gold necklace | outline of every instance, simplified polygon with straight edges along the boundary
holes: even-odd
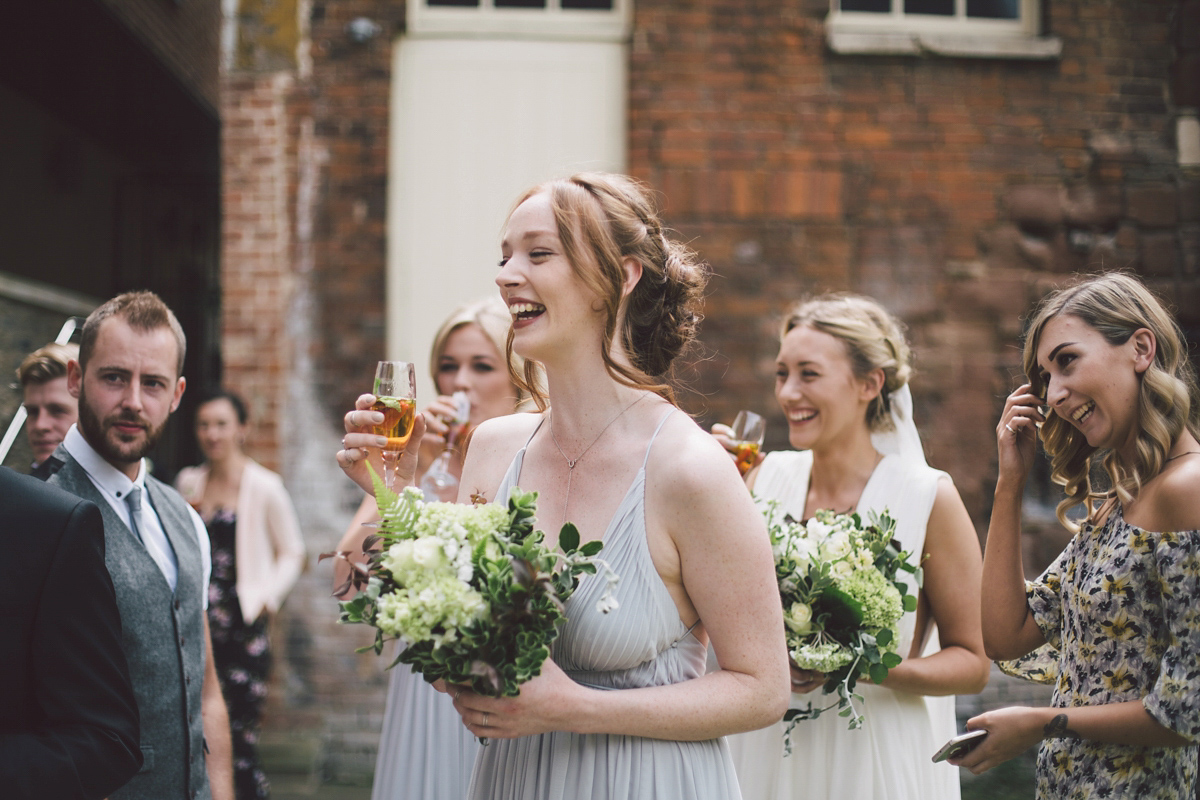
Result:
[[[568,519],[569,501],[574,468],[615,422],[635,405],[651,393],[647,392],[642,394],[614,416],[580,454],[573,459],[567,457],[559,444],[555,433],[553,421],[553,411],[550,412],[550,429],[553,443],[568,466],[568,481],[564,501],[563,518],[564,524]]]

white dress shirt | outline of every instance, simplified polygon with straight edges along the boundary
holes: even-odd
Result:
[[[177,586],[178,566],[175,554],[145,488],[146,467],[144,459],[140,462],[137,477],[132,481],[95,451],[78,430],[77,425],[71,425],[62,445],[84,470],[93,484],[126,525],[130,525],[130,510],[126,500],[127,495],[135,486],[141,489],[143,501],[137,528],[146,550],[159,567],[172,590]],[[188,511],[194,526],[202,562],[202,604],[205,609],[208,605],[208,588],[211,572],[211,545],[205,525],[197,512],[188,504]]]

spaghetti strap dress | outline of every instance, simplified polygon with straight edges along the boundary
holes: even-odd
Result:
[[[929,697],[898,691],[859,680],[855,691],[865,699],[861,707],[866,719],[861,729],[849,730],[847,720],[830,710],[816,719],[798,722],[792,734],[792,754],[784,756],[784,723],[728,737],[745,800],[833,800],[850,797],[859,800],[959,800],[959,769],[947,763],[932,764],[931,755],[955,732],[954,698]],[[855,509],[866,519],[870,512],[887,510],[897,522],[896,538],[907,552],[922,553],[927,524],[936,496],[938,479],[945,473],[894,455],[886,455],[875,468]],[[787,515],[804,520],[812,462],[812,451],[778,451],[765,457],[754,489],[759,502],[777,501],[777,518]],[[805,695],[792,694],[792,708],[829,706],[837,699],[818,690]],[[900,653],[908,653],[915,633],[915,612],[902,616],[897,633]],[[935,630],[923,654],[938,650]]]
[[[436,690],[406,664],[398,664],[390,670],[385,713],[372,790],[372,800],[462,800],[466,795],[477,751],[479,746],[475,737],[464,725],[449,696]]]
[[[604,535],[602,554],[620,578],[614,592],[620,608],[604,615],[595,608],[607,585],[603,576],[584,575],[566,605],[567,620],[552,648],[553,659],[573,680],[590,687],[607,690],[676,684],[705,674],[706,647],[679,618],[677,608],[651,561],[645,535],[645,459]],[[680,741],[611,734],[579,734],[560,731],[519,738],[495,740],[479,751],[469,797],[475,800],[643,800],[736,800],[741,797],[724,738],[696,741]],[[519,480],[525,450],[517,453],[495,496],[505,501]],[[645,452],[647,459],[653,442],[673,409],[661,419]]]

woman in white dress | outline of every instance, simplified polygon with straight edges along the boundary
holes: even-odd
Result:
[[[862,678],[856,689],[863,697],[864,726],[855,731],[833,711],[795,725],[792,754],[784,756],[782,723],[729,739],[745,800],[841,800],[942,800],[959,797],[957,769],[947,764],[933,764],[930,757],[955,731],[953,695],[977,693],[986,683],[990,665],[984,654],[978,606],[982,558],[975,531],[949,475],[927,467],[912,417],[909,350],[898,322],[873,299],[834,293],[800,303],[789,312],[782,329],[774,395],[788,420],[790,442],[796,450],[770,453],[745,478],[759,501],[777,500],[780,513],[804,521],[820,509],[863,513],[887,509],[898,522],[897,535],[905,550],[922,554],[925,578],[916,611],[905,614],[900,623],[898,652],[906,658],[879,687]],[[830,706],[836,699],[818,692],[826,676],[792,667],[793,708]],[[729,429],[717,426],[713,432],[728,443]]]
[[[524,396],[511,382],[504,352],[511,317],[503,303],[496,297],[457,308],[436,333],[431,350],[430,369],[439,395],[423,412],[427,427],[422,439],[417,477],[423,476],[437,457],[450,447],[450,457],[443,467],[456,479],[460,477],[468,432],[486,420],[514,412]],[[478,746],[475,736],[464,727],[449,698],[435,690],[406,664],[398,664],[390,670],[385,712],[373,783],[372,800],[461,800],[466,795]],[[361,560],[361,541],[372,531],[362,524],[379,517],[373,496],[366,495],[337,549]],[[461,392],[470,404],[470,415],[464,427],[452,426],[458,411],[453,395]],[[334,575],[335,591],[344,584],[350,571],[346,561],[336,560]],[[514,368],[523,370],[523,360],[514,355]]]
[[[662,378],[693,334],[705,273],[686,250],[665,236],[648,191],[624,176],[584,174],[538,186],[522,196],[506,223],[497,283],[513,317],[512,350],[544,366],[547,393],[534,395],[543,412],[495,418],[477,429],[463,472],[460,503],[478,491],[491,501],[504,501],[502,486],[538,491],[538,517],[552,547],[563,521],[575,522],[583,541],[601,540],[621,579],[614,590],[622,606],[605,616],[596,610],[595,593],[605,578],[586,575],[566,605],[567,622],[539,676],[524,684],[518,697],[493,698],[451,686],[455,705],[469,730],[492,741],[479,752],[470,798],[732,800],[740,795],[723,736],[769,724],[786,709],[788,679],[782,620],[764,522],[721,447],[675,406]],[[378,466],[378,438],[365,431],[382,416],[369,410],[369,394],[346,417],[345,447],[336,457],[349,476],[367,487],[366,456]],[[411,443],[397,470],[401,480],[415,472],[416,448]],[[705,675],[705,651],[710,640],[721,668]]]

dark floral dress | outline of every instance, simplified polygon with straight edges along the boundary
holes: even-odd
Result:
[[[207,523],[212,549],[212,573],[209,589],[208,615],[216,669],[229,714],[232,737],[235,792],[238,800],[269,797],[269,785],[258,756],[257,747],[271,661],[268,640],[266,614],[248,625],[244,622],[236,589],[235,537],[236,517],[232,511],[220,510]]]
[[[1152,533],[1126,523],[1119,504],[1100,528],[1087,523],[1040,578],[1027,584],[1028,604],[1048,644],[1020,659],[1000,665],[1010,674],[1056,685],[1052,705],[1061,709],[1139,700],[1156,722],[1194,742],[1200,738],[1200,550],[1200,531]],[[1040,743],[1037,766],[1037,797],[1046,799],[1137,798],[1141,800],[1171,800],[1195,797],[1197,774],[1197,745],[1176,748],[1110,744],[1056,737]]]

